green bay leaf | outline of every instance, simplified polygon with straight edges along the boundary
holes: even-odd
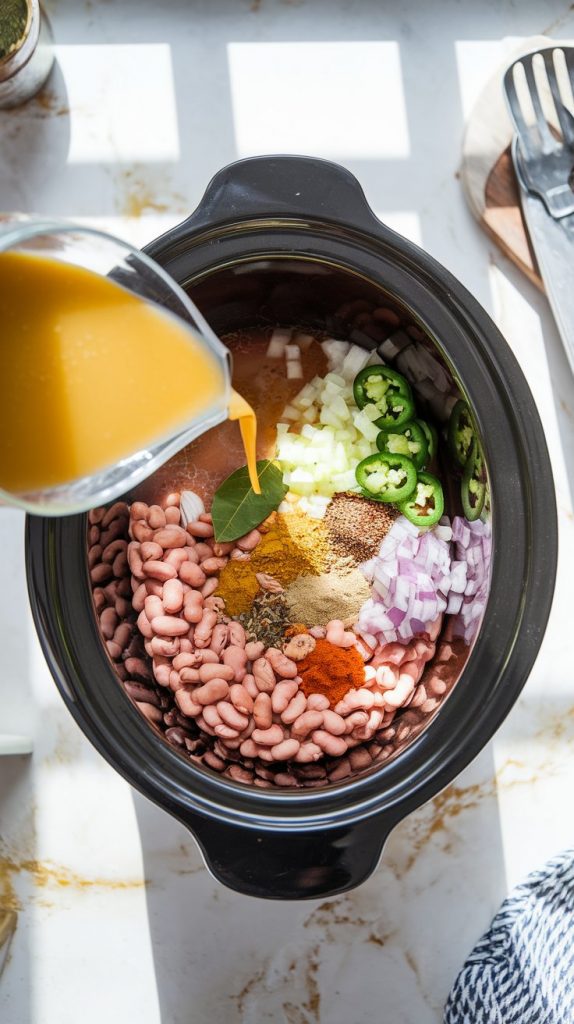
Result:
[[[215,492],[211,510],[216,541],[220,543],[231,542],[243,536],[256,527],[281,503],[288,489],[283,482],[282,473],[274,463],[268,460],[257,461],[257,470],[262,494],[256,495],[250,484],[247,467],[242,467],[229,476]]]

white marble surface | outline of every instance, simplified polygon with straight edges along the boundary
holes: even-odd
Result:
[[[4,584],[0,591],[0,731],[34,733],[34,755],[0,761],[1,899],[18,906],[18,928],[0,987],[0,1021],[7,1024],[99,1024],[102,1019],[150,1024],[367,1024],[376,1019],[401,1024],[437,1024],[453,977],[508,889],[532,867],[574,841],[571,810],[574,781],[574,697],[567,638],[572,628],[574,385],[544,299],[505,261],[470,219],[456,177],[463,121],[482,83],[505,52],[506,39],[547,30],[565,36],[574,34],[574,14],[565,0],[383,3],[375,0],[168,0],[133,4],[96,0],[50,0],[59,60],[44,100],[0,117],[0,209],[65,215],[107,228],[141,244],[194,208],[212,172],[236,157],[269,150],[313,153],[340,160],[358,175],[377,214],[419,242],[458,275],[494,316],[524,367],[542,414],[552,454],[560,515],[561,558],[554,608],[542,651],[522,697],[489,747],[449,789],[394,830],[376,874],[359,890],[331,901],[279,905],[244,898],[225,890],[207,875],[194,842],[183,828],[135,793],[96,754],[63,708],[35,639],[25,595],[21,515],[5,510],[0,513],[0,554]]]

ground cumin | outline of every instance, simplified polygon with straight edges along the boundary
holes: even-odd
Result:
[[[225,600],[227,615],[239,615],[249,609],[259,589],[255,573],[266,573],[275,578],[285,587],[300,575],[318,575],[325,567],[329,550],[326,531],[321,521],[313,519],[299,512],[278,515],[270,529],[265,533],[248,561],[230,560],[222,570],[216,594]]]
[[[321,693],[328,697],[333,708],[350,689],[359,688],[364,684],[364,662],[355,647],[345,649],[337,647],[324,639],[318,639],[312,653],[297,665],[302,681],[300,686],[307,697],[312,693]]]

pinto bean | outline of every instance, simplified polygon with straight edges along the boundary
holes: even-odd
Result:
[[[172,658],[178,655],[180,647],[180,642],[178,638],[167,639],[166,637],[154,636],[151,641],[151,649],[154,656],[158,656]]]
[[[106,639],[112,639],[118,623],[118,618],[114,608],[107,608],[102,611],[100,618],[100,628],[103,635]]]
[[[154,542],[160,545],[164,550],[168,550],[178,548],[184,548],[187,543],[187,535],[185,530],[181,527],[175,524],[171,524],[162,528],[156,530],[153,535]]]
[[[305,695],[302,691],[298,691],[296,695],[292,699],[286,709],[281,714],[281,719],[285,724],[290,725],[305,712],[307,704],[307,700]]]
[[[195,538],[208,538],[214,536],[214,530],[212,524],[199,521],[195,521],[187,524],[186,529],[189,535]]]
[[[195,629],[194,640],[196,648],[208,647],[211,639],[212,632],[217,622],[217,613],[210,610],[204,610],[201,619]]]
[[[105,594],[102,588],[96,586],[92,593],[94,605],[96,612],[100,612],[107,604],[107,599]]]
[[[230,646],[222,653],[222,661],[224,665],[231,668],[234,674],[234,678],[236,682],[241,683],[246,673],[247,656],[244,648],[237,646]]]
[[[181,712],[188,717],[196,718],[203,710],[201,705],[194,700],[194,687],[183,686],[175,692],[175,701]]]
[[[162,552],[163,561],[168,564],[174,567],[174,568],[178,574],[182,565],[188,561],[187,553],[185,548],[174,548],[168,550],[165,554]]]
[[[173,506],[165,508],[165,513],[166,525],[180,525],[181,520],[181,516],[179,508]]]
[[[222,543],[215,543],[213,546],[213,554],[217,557],[224,557],[228,555],[232,550],[234,546],[234,542],[226,542]]]
[[[261,534],[257,529],[253,529],[247,534],[237,540],[235,544],[239,549],[245,552],[249,552],[255,549],[255,548],[261,539]]]
[[[294,759],[298,763],[307,764],[319,760],[323,755],[323,751],[321,747],[312,741],[307,741],[302,743]]]
[[[106,529],[113,521],[119,518],[124,519],[129,516],[129,510],[127,504],[121,500],[113,504],[110,508],[106,510],[101,522],[102,529]]]
[[[140,549],[140,553],[142,561],[157,560],[161,560],[163,556],[163,550],[160,545],[152,541],[147,541],[142,543]]]
[[[224,724],[239,732],[246,728],[249,723],[248,717],[242,714],[235,708],[233,704],[223,701],[217,703],[217,709]]]
[[[209,663],[206,663],[199,666],[199,677],[202,683],[206,683],[215,678],[220,678],[230,682],[234,679],[234,672],[232,668],[226,665]]]
[[[122,578],[128,570],[127,555],[125,551],[120,551],[116,556],[112,564],[113,573],[116,578]]]
[[[307,699],[307,706],[308,710],[319,711],[327,710],[330,706],[330,702],[327,696],[323,694],[314,693],[309,695]]]
[[[152,676],[149,666],[142,658],[134,657],[128,657],[125,662],[125,666],[130,676],[138,679],[151,680]]]
[[[184,597],[183,617],[188,623],[195,624],[200,623],[203,617],[204,612],[203,605],[203,597],[196,591],[189,591]]]
[[[88,520],[90,524],[95,525],[101,523],[107,511],[105,507],[101,506],[90,510],[88,514]]]
[[[183,588],[181,582],[177,579],[170,579],[165,582],[163,589],[163,597],[162,595],[163,606],[167,614],[173,614],[178,612],[183,608],[184,597]]]
[[[99,543],[100,535],[100,529],[98,525],[91,525],[88,530],[87,541],[88,539],[88,545],[91,547]]]
[[[148,512],[149,507],[146,502],[138,501],[131,504],[130,513],[131,518],[137,521],[139,520],[146,519]]]
[[[246,674],[242,682],[243,687],[244,687],[252,698],[255,699],[260,691],[259,690],[252,674]]]
[[[346,730],[346,723],[342,716],[331,710],[325,710],[323,713],[323,726],[325,730],[333,735],[338,736],[345,734]]]
[[[170,492],[164,499],[162,504],[165,509],[171,507],[175,507],[179,508],[180,504],[180,496],[179,492]]]
[[[185,683],[199,683],[199,672],[197,668],[191,667],[182,667],[179,671],[180,679]]]
[[[217,588],[219,581],[217,577],[212,577],[204,583],[201,589],[201,593],[204,598],[210,597],[214,592]]]
[[[100,562],[90,569],[90,578],[92,583],[97,584],[105,583],[106,581],[110,580],[113,575],[113,571],[111,565]]]
[[[163,615],[159,615],[152,618],[151,627],[153,631],[163,636],[174,637],[181,636],[187,633],[189,629],[189,625],[186,621],[173,616]]]
[[[151,640],[154,634],[150,623],[144,611],[142,610],[139,615],[137,619],[137,627],[142,635],[147,638]]]
[[[255,724],[258,729],[267,729],[271,727],[273,715],[271,699],[268,693],[260,692],[255,700],[253,707],[253,716]]]
[[[294,738],[287,738],[271,748],[271,753],[274,759],[278,761],[284,761],[294,758],[300,748],[300,744],[298,740]]]
[[[247,552],[245,552],[238,548],[234,547],[230,555],[230,559],[236,561],[247,562],[251,560],[251,555]]]
[[[163,595],[163,584],[157,580],[152,578],[146,578],[144,586],[145,584],[146,593],[153,596],[158,597],[161,599]]]
[[[214,628],[212,634],[210,645],[211,650],[214,651],[219,657],[225,647],[228,640],[228,626],[223,623],[219,623]]]
[[[151,722],[155,724],[160,724],[163,720],[163,715],[161,710],[157,707],[150,703],[137,700],[136,705],[142,714]]]
[[[151,595],[145,597],[144,608],[146,615],[150,622],[156,617],[164,615],[164,607],[162,601],[159,597]]]
[[[253,711],[254,703],[253,699],[242,684],[235,683],[230,686],[230,698],[234,706],[242,713],[248,715]]]
[[[249,784],[253,782],[253,772],[237,764],[233,764],[228,767],[225,773],[227,775],[234,781],[245,784]]]
[[[265,658],[268,660],[277,676],[286,679],[295,677],[298,673],[297,664],[293,661],[285,656],[278,648],[269,647],[265,654]]]
[[[396,686],[393,691],[386,691],[384,695],[385,706],[395,709],[404,704],[413,691],[415,684],[411,674],[408,674],[401,669],[401,673]]]
[[[265,645],[259,641],[250,641],[245,644],[245,650],[249,661],[254,661],[261,657],[265,649]]]
[[[372,692],[365,688],[361,688],[357,690],[350,690],[340,702],[336,706],[334,710],[339,714],[345,716],[352,711],[370,709],[374,704],[374,696]]]
[[[246,646],[246,633],[242,623],[235,621],[231,621],[229,624],[229,640],[231,645],[244,649]],[[247,656],[248,660],[253,660],[248,655]]]
[[[120,660],[122,653],[122,648],[113,640],[106,640],[105,643],[109,654],[112,660]]]
[[[324,730],[316,730],[312,735],[312,741],[318,745],[324,752],[330,756],[340,756],[346,753],[347,749],[347,741],[340,736],[335,736]]]
[[[269,693],[273,691],[276,681],[274,672],[270,663],[265,657],[261,657],[253,662],[253,674],[258,691]]]
[[[164,510],[158,505],[153,505],[149,507],[147,518],[147,524],[155,531],[166,526],[166,518]]]
[[[184,668],[198,668],[198,659],[195,653],[181,652],[176,655],[173,660],[173,666],[175,670],[180,671]]]
[[[121,622],[116,629],[113,636],[113,640],[121,647],[123,652],[129,644],[133,631],[133,627],[131,623],[127,622]]]
[[[206,581],[206,576],[201,567],[193,562],[187,561],[181,564],[179,568],[179,576],[181,581],[193,587],[201,587]]]
[[[154,531],[144,522],[132,522],[130,529],[131,534],[134,540],[141,543],[146,541],[150,541],[154,539]]]
[[[323,723],[324,712],[318,711],[304,711],[293,723],[291,729],[291,735],[298,739],[303,739],[310,733],[322,727]]]
[[[256,758],[259,754],[259,749],[257,745],[256,745],[250,737],[242,742],[239,749],[242,756],[246,758]]]
[[[284,734],[282,729],[279,725],[275,724],[270,727],[265,729],[255,729],[252,734],[253,741],[259,745],[262,745],[266,747],[272,747],[282,742],[284,738]]]
[[[176,569],[169,563],[157,560],[150,560],[142,564],[143,571],[145,575],[163,583],[170,579],[174,579],[177,575]]]
[[[298,691],[298,683],[294,680],[287,680],[283,681],[279,681],[274,689],[271,697],[273,712],[280,715],[287,707],[290,701]]]
[[[202,708],[202,726],[204,722],[213,729],[217,726],[223,724],[217,708],[213,705],[209,705]]]
[[[339,781],[349,776],[352,771],[351,763],[348,757],[340,758],[340,759],[329,771],[329,779],[334,782]]]
[[[356,641],[356,635],[350,631],[345,631],[342,620],[335,619],[327,623],[327,628],[326,637],[327,641],[338,647],[345,648],[349,648],[355,645]]]
[[[217,654],[209,648],[204,648],[195,652],[197,656],[199,665],[204,664],[219,664],[219,658]]]
[[[214,704],[228,696],[229,690],[229,686],[227,681],[221,678],[212,678],[210,681],[199,687],[194,692],[194,700],[198,703],[202,705]]]
[[[212,556],[205,559],[201,562],[201,569],[206,575],[211,576],[218,574],[227,563],[227,558],[219,558]]]

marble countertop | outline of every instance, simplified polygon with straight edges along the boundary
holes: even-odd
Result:
[[[89,745],[66,711],[54,687],[31,624],[24,579],[23,516],[7,509],[0,512],[0,546],[3,584],[0,593],[0,731],[33,734],[34,754],[0,761],[0,902],[18,909],[18,927],[0,984],[0,1018],[4,1024],[95,1024],[136,1019],[142,1024],[367,1024],[376,1019],[401,1024],[439,1024],[447,992],[463,960],[511,886],[531,869],[573,842],[574,736],[573,674],[567,645],[573,600],[574,384],[545,301],[474,225],[456,177],[464,119],[482,85],[516,38],[546,31],[558,36],[574,35],[574,14],[565,0],[486,0],[482,3],[408,0],[393,6],[373,0],[171,0],[131,4],[102,0],[47,0],[57,42],[57,64],[44,94],[21,110],[0,114],[0,209],[68,216],[143,244],[193,210],[213,172],[229,161],[255,152],[304,152],[339,160],[359,177],[375,212],[451,268],[494,317],[521,363],[538,403],[550,446],[558,498],[561,552],[554,608],[539,658],[522,696],[492,743],[450,787],[394,829],[375,875],[358,890],[329,901],[278,904],[250,899],[225,890],[208,875],[194,841],[183,827],[129,788]]]

